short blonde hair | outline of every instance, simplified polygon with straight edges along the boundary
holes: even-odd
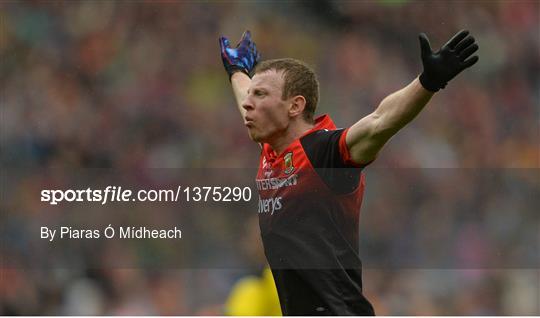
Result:
[[[313,122],[315,112],[319,98],[319,83],[316,75],[312,68],[307,65],[303,62],[292,58],[284,58],[280,59],[266,60],[257,65],[255,70],[255,74],[271,70],[279,71],[283,71],[284,79],[284,85],[282,95],[282,99],[286,99],[297,95],[301,95],[307,100],[303,114],[304,119],[308,122]]]

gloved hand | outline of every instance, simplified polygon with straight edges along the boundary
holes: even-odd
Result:
[[[465,69],[475,64],[479,60],[478,56],[469,57],[478,50],[478,46],[475,42],[475,38],[469,35],[469,31],[463,30],[459,32],[436,52],[432,51],[428,38],[424,33],[420,33],[419,37],[423,67],[423,73],[420,75],[419,80],[423,87],[430,91],[435,92],[445,87],[448,82]]]
[[[260,55],[257,50],[255,44],[251,39],[250,31],[245,31],[240,41],[235,48],[230,48],[230,44],[227,38],[222,36],[219,40],[221,51],[221,55],[224,66],[229,76],[229,80],[233,73],[240,71],[251,77],[251,74],[260,59]]]

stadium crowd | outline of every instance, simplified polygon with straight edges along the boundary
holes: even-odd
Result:
[[[224,314],[224,304],[234,283],[241,277],[261,271],[264,261],[257,238],[226,251],[240,262],[233,267],[138,268],[150,256],[130,247],[114,247],[133,264],[125,267],[88,266],[84,248],[70,254],[81,266],[62,268],[27,263],[39,252],[29,241],[31,225],[65,221],[66,209],[46,208],[35,199],[41,187],[52,179],[73,178],[80,172],[98,168],[125,173],[152,174],[155,169],[232,169],[257,168],[259,148],[248,139],[219,56],[218,36],[225,35],[233,41],[249,28],[263,58],[294,57],[313,65],[320,77],[321,97],[317,113],[329,113],[339,127],[347,127],[374,110],[383,97],[410,82],[422,70],[417,35],[426,31],[435,47],[460,29],[468,28],[478,41],[480,62],[436,95],[420,116],[393,139],[373,164],[366,168],[367,187],[361,214],[361,257],[364,263],[364,290],[379,315],[540,315],[539,222],[539,132],[540,105],[539,8],[538,1],[454,1],[448,2],[380,1],[267,2],[117,1],[1,1],[0,6],[1,173],[19,176],[11,183],[2,182],[2,230],[0,296],[1,313],[23,315],[201,315]],[[241,223],[241,230],[251,234],[257,223],[228,218],[214,219],[213,231],[237,229],[226,222]],[[197,253],[214,253],[214,249],[199,249]],[[147,212],[147,219],[160,217]]]

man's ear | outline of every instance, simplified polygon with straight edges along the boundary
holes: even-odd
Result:
[[[302,114],[304,110],[306,105],[306,101],[305,97],[301,95],[298,95],[291,98],[291,102],[289,110],[289,116],[291,117],[295,117]]]

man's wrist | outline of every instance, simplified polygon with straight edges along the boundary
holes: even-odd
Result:
[[[249,75],[246,69],[238,67],[233,65],[227,70],[229,74],[229,81],[232,80],[233,75],[238,73],[242,73],[247,75],[248,77]]]
[[[230,74],[229,79],[232,83],[232,80],[237,78],[246,76],[249,77],[249,76],[245,70],[243,69],[238,69],[236,70]]]
[[[442,85],[439,84],[435,82],[428,77],[424,71],[419,77],[419,80],[422,86],[427,90],[434,93],[438,91],[446,86],[446,84]]]

